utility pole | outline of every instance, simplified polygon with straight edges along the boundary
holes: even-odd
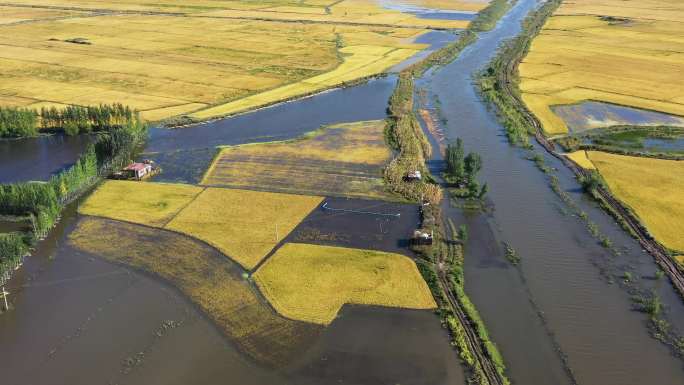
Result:
[[[276,244],[279,240],[278,231],[278,226],[276,222],[275,225],[275,238]]]
[[[5,290],[4,285],[2,288],[2,293],[0,293],[2,296],[4,300],[4,306],[6,311],[9,310],[9,306],[8,304],[7,297],[10,293],[6,291]]]

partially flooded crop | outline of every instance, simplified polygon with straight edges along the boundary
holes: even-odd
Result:
[[[391,152],[384,142],[383,130],[385,125],[384,121],[370,121],[350,124],[335,125],[331,127],[315,131],[297,140],[281,142],[225,147],[221,152],[203,179],[202,184],[216,186],[262,189],[277,191],[364,197],[371,198],[386,198],[392,196],[386,191],[382,178],[382,169],[391,159]]]
[[[158,229],[99,218],[86,217],[80,220],[75,231],[69,235],[69,243],[77,249],[97,255],[107,260],[136,268],[160,277],[170,282],[197,304],[240,349],[259,362],[277,366],[289,362],[296,357],[296,353],[305,349],[310,339],[321,331],[320,327],[284,318],[275,313],[259,295],[257,290],[243,276],[240,267],[211,248],[185,236]]]
[[[290,318],[327,325],[333,321],[342,306],[346,303],[418,309],[430,309],[436,307],[433,297],[412,260],[402,255],[366,250],[304,244],[289,243],[280,248],[255,274],[256,282],[267,298],[280,313]]]
[[[681,23],[684,19],[684,8],[679,0],[629,2],[629,6],[624,6],[622,2],[581,0],[563,3],[544,26],[539,36],[534,39],[529,52],[520,66],[520,87],[524,101],[542,123],[546,132],[550,134],[562,134],[568,131],[565,121],[551,111],[550,106],[573,104],[588,100],[605,102],[675,115],[684,116],[684,96],[680,74],[684,68],[684,61],[676,58],[682,50],[682,44],[677,38],[681,33]],[[595,125],[591,121],[585,124]]]
[[[684,192],[684,162],[678,161],[626,156],[594,151],[589,151],[588,157],[598,170],[616,196],[634,210],[653,235],[668,248],[684,251]]]

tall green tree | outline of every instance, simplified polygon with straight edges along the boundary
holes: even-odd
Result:
[[[465,177],[465,164],[464,160],[465,158],[462,140],[458,137],[454,143],[449,143],[446,150],[447,175],[457,183],[462,182]]]

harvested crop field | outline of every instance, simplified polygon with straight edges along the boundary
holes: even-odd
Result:
[[[208,188],[170,222],[166,228],[187,234],[207,242],[234,259],[244,267],[250,269],[254,267],[322,201],[321,197],[214,188]]]
[[[576,163],[580,166],[585,169],[591,170],[596,168],[589,158],[587,152],[583,150],[579,150],[569,154],[567,154],[567,157]]]
[[[152,274],[170,282],[199,306],[240,349],[258,362],[278,366],[286,364],[307,348],[309,344],[322,330],[317,326],[283,318],[273,311],[242,276],[240,267],[213,249],[187,237],[168,231],[99,218],[86,217],[81,219],[73,233],[69,237],[69,244],[79,250],[97,255],[107,260],[136,268]]]
[[[580,0],[563,3],[552,17],[548,19],[539,36],[534,39],[529,53],[520,66],[520,86],[523,98],[529,108],[541,121],[546,132],[550,134],[565,134],[568,130],[566,123],[549,108],[555,105],[567,105],[589,100],[606,102],[670,114],[684,116],[684,79],[681,75],[684,71],[684,43],[681,39],[681,32],[684,28],[684,2],[677,0],[599,0]]]
[[[204,190],[200,187],[182,184],[150,183],[144,183],[132,181],[112,181],[104,182],[79,208],[79,212],[88,215],[104,217],[158,227],[164,226],[199,194]]]
[[[39,108],[45,105],[83,105],[120,102],[141,110],[144,118],[155,121],[186,114],[201,119],[230,114],[321,90],[363,77],[378,74],[425,48],[425,44],[412,44],[411,40],[433,27],[462,28],[468,24],[464,21],[422,19],[413,15],[386,9],[369,0],[346,0],[329,4],[317,2],[293,4],[284,0],[261,3],[246,1],[219,2],[202,0],[157,2],[149,1],[85,1],[31,0],[12,5],[0,5],[0,76],[3,80],[0,90],[0,104]]]
[[[618,155],[594,151],[588,152],[589,160],[593,163],[607,183],[613,193],[636,213],[656,239],[670,249],[684,251],[684,189],[684,161],[665,160],[649,158]]]
[[[381,171],[391,158],[391,152],[384,141],[384,120],[337,125],[318,130],[292,141],[224,147],[202,180],[203,185],[241,188],[260,189],[273,191],[372,198],[388,198],[392,196],[385,189]]]
[[[153,183],[122,181],[107,181],[94,192],[79,208],[79,213],[163,228],[190,235],[215,247],[246,268],[251,269],[287,235],[322,201],[322,197],[215,188],[205,188],[181,184]]]
[[[366,250],[304,244],[288,243],[283,246],[258,269],[254,276],[259,287],[278,312],[289,318],[327,325],[333,321],[342,306],[347,303],[418,309],[429,309],[437,307],[427,286],[412,260],[402,255]]]

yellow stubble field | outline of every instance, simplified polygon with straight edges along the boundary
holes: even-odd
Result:
[[[618,1],[614,0],[580,0],[564,3],[546,23],[539,36],[534,39],[529,53],[520,66],[520,85],[524,101],[540,120],[548,134],[565,134],[568,128],[563,121],[551,111],[550,106],[576,103],[588,100],[601,101],[684,116],[684,79],[681,75],[684,71],[684,38],[681,33],[684,28],[684,3],[677,0]]]
[[[318,91],[363,77],[379,74],[424,48],[423,44],[412,44],[411,40],[431,27],[450,28],[465,27],[464,21],[422,19],[413,15],[383,8],[373,0],[346,0],[339,2],[274,0],[266,2],[201,0],[157,2],[153,1],[29,0],[16,2],[19,6],[0,6],[0,38],[0,105],[37,107],[49,103],[56,105],[75,104],[81,105],[120,102],[140,110],[145,119],[155,121],[179,115],[188,115],[201,119],[227,115]],[[67,41],[80,37],[90,44],[78,44]]]
[[[641,157],[626,156],[595,151],[587,151],[588,161],[597,169],[608,185],[612,193],[635,212],[655,238],[668,248],[679,251],[684,251],[684,189],[684,161],[667,160]]]

